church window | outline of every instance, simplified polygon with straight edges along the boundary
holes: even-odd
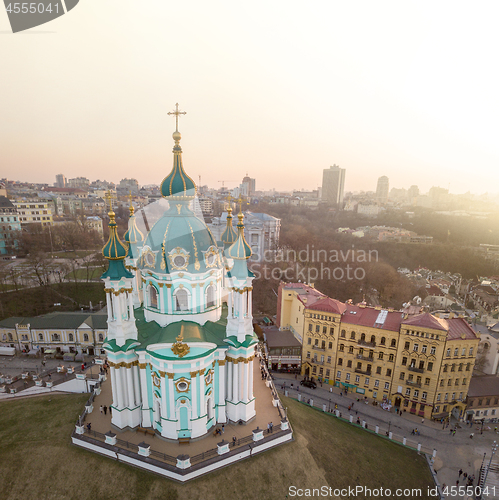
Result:
[[[149,301],[150,307],[155,308],[159,307],[158,306],[158,296],[156,288],[154,286],[150,285],[149,290]]]
[[[44,334],[40,333],[38,335],[39,340],[42,341],[43,341],[43,335]]]
[[[13,339],[13,337],[11,333],[8,333],[9,342],[10,341],[14,340]]]
[[[185,289],[181,288],[183,289],[178,289],[175,295],[176,303],[176,310],[179,311],[187,311],[188,309],[188,293]]]
[[[179,268],[183,267],[185,264],[185,257],[182,255],[177,255],[176,257],[175,255],[174,262],[175,266]]]
[[[101,332],[98,336],[99,342],[103,342],[103,335]]]
[[[71,334],[68,334],[68,340],[69,342],[73,342],[74,341],[74,337],[73,334],[69,333]]]
[[[88,334],[85,333],[83,337],[85,342],[88,342],[89,338]]]
[[[212,285],[210,285],[207,290],[206,299],[206,307],[209,308],[215,306],[215,287]]]
[[[391,342],[391,347],[396,347],[396,339],[392,339]]]

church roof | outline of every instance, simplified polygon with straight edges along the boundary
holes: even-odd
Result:
[[[244,234],[243,214],[240,212],[238,215],[239,221],[237,225],[238,231],[238,235],[236,241],[229,247],[228,252],[228,256],[233,259],[239,259],[246,260],[250,258],[252,254],[251,248],[245,239]]]
[[[229,206],[227,217],[227,223],[226,228],[221,237],[221,241],[226,245],[230,246],[236,241],[237,237],[237,233],[234,229],[232,223],[232,210]]]
[[[343,314],[346,309],[346,305],[340,301],[327,297],[321,297],[316,301],[306,308],[312,310],[328,312],[338,314]]]

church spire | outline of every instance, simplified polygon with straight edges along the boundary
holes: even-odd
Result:
[[[234,229],[232,223],[232,210],[231,201],[232,197],[229,195],[228,199],[227,220],[226,228],[224,232],[221,237],[221,241],[223,242],[225,247],[227,247],[231,245],[235,242],[237,237],[237,233]]]
[[[250,258],[252,254],[251,248],[245,239],[244,232],[244,225],[243,220],[244,216],[242,212],[242,200],[241,195],[238,200],[237,200],[240,206],[240,211],[238,215],[238,225],[237,223],[238,233],[237,238],[235,242],[231,245],[228,251],[228,256],[233,259],[242,260],[246,260]]]
[[[136,223],[136,219],[134,213],[134,208],[132,202],[132,196],[130,191],[129,197],[130,201],[130,205],[129,209],[130,215],[128,226],[128,228],[124,235],[124,240],[126,245],[128,249],[128,258],[134,258],[132,248],[130,244],[135,244],[143,242],[144,237],[143,233],[139,230]]]
[[[109,218],[109,237],[107,242],[102,249],[102,254],[109,262],[108,270],[102,275],[102,278],[120,279],[122,277],[132,277],[132,275],[128,272],[124,266],[124,260],[127,255],[128,251],[126,246],[120,239],[117,232],[117,225],[115,221],[115,214],[112,208],[112,198],[111,193],[109,190],[105,196],[109,204],[109,210],[108,214]]]
[[[177,102],[175,111],[171,112],[168,112],[168,115],[174,115],[176,119],[176,129],[172,136],[175,142],[173,149],[174,157],[173,167],[171,173],[161,182],[161,193],[163,197],[187,198],[191,198],[195,196],[196,186],[193,180],[185,173],[182,162],[182,150],[180,146],[181,135],[178,129],[178,117],[187,113],[179,111]]]

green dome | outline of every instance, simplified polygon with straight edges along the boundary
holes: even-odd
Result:
[[[128,228],[124,235],[124,241],[127,246],[128,250],[128,257],[133,258],[132,248],[129,244],[134,244],[134,245],[142,243],[144,236],[137,226],[134,213],[132,208],[131,208]]]
[[[118,260],[123,259],[127,256],[128,250],[126,246],[119,238],[117,231],[117,226],[114,220],[114,214],[110,216],[109,229],[109,237],[107,242],[102,249],[102,253],[105,258],[111,260]]]
[[[174,162],[172,170],[168,176],[161,182],[161,193],[163,197],[195,197],[196,187],[194,182],[184,171],[182,163],[181,148],[178,143],[180,137],[180,133],[177,133],[178,137],[176,138],[175,145],[173,149],[174,157]],[[174,133],[174,138],[176,137]]]
[[[232,225],[232,210],[229,206],[227,217],[227,224],[226,228],[224,232],[221,236],[221,240],[226,247],[232,245],[236,241],[237,237],[237,233],[234,229]]]
[[[138,267],[161,273],[168,273],[176,271],[185,271],[194,274],[220,268],[221,262],[215,239],[203,221],[190,210],[188,201],[176,202],[171,201],[170,207],[151,229],[143,245],[142,253],[137,263]]]
[[[228,257],[235,259],[242,260],[246,260],[250,258],[252,254],[251,248],[245,239],[244,234],[243,213],[238,214],[239,221],[237,226],[238,230],[238,235],[236,241],[229,247],[228,252]]]

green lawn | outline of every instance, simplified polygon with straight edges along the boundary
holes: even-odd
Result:
[[[79,280],[87,280],[87,268],[81,268],[73,271],[66,276],[66,279],[74,280],[75,276]],[[106,271],[102,268],[89,268],[88,273],[88,279],[94,279],[98,278]]]
[[[12,316],[34,316],[44,314],[55,311],[71,311],[80,309],[80,304],[88,306],[91,300],[94,307],[101,301],[105,302],[104,284],[96,282],[92,283],[79,282],[77,283],[71,282],[69,283],[63,283],[53,284],[47,287],[43,287],[27,288],[22,290],[10,292],[0,293],[0,320]],[[54,303],[61,303],[61,306],[54,306]],[[74,299],[76,303],[69,299]]]
[[[381,485],[392,489],[417,487],[425,489],[433,483],[423,458],[409,450],[289,399],[284,399],[294,431],[295,441],[182,485],[114,461],[74,446],[70,442],[70,433],[88,395],[51,395],[40,397],[0,403],[0,462],[2,466],[0,477],[0,491],[4,500],[57,499],[120,499],[207,500],[258,499],[269,500],[290,498],[288,487],[319,488],[324,485],[334,488],[362,485],[375,488]]]
[[[81,258],[91,254],[95,253],[101,249],[97,249],[95,250],[78,250],[74,252],[72,251],[59,252],[55,252],[50,255],[54,255],[54,257],[63,258]]]

